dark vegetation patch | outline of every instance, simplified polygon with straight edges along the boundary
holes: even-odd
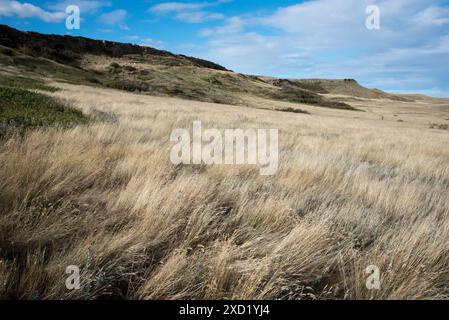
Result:
[[[317,82],[303,82],[300,80],[276,79],[270,79],[265,81],[266,82],[280,89],[271,91],[270,98],[285,101],[323,107],[347,110],[360,111],[346,103],[327,99],[319,94],[324,94],[329,92]]]
[[[148,76],[150,75],[150,71],[148,70],[139,70],[139,75],[142,76]]]
[[[124,71],[131,73],[138,71],[136,70],[138,69],[134,67],[129,65],[122,66],[119,64],[115,62],[111,63],[108,69],[110,73],[113,73],[118,74]]]
[[[281,107],[274,110],[277,110],[275,111],[286,112],[292,113],[305,114],[310,114],[310,112],[301,109],[289,107]]]
[[[13,50],[12,50],[8,48],[1,48],[0,50],[0,54],[1,53],[4,55],[11,57],[15,55]]]
[[[325,94],[330,92],[324,88],[320,83],[316,82],[307,82],[299,80],[277,79],[273,79],[275,80],[270,81],[272,85],[282,88],[294,87],[305,90],[311,91],[315,93]]]
[[[447,130],[449,130],[449,125],[447,124],[431,124],[429,128],[432,129]]]
[[[272,92],[271,97],[278,100],[286,101],[294,103],[298,103],[305,104],[322,107],[338,109],[347,110],[360,111],[346,103],[328,100],[319,95],[309,91],[302,89],[290,87],[284,87],[279,90]]]
[[[89,122],[89,118],[84,115],[81,111],[71,108],[65,106],[59,102],[52,98],[41,94],[22,89],[10,87],[0,87],[0,139],[15,133],[24,134],[27,130],[52,126],[64,127],[65,128],[81,124],[85,124]]]
[[[128,66],[124,66],[123,69],[128,72],[132,72],[130,73],[137,71],[137,69],[135,67],[127,65]]]
[[[121,90],[132,92],[148,92],[149,90],[149,86],[148,84],[144,82],[128,80],[121,79],[117,79],[115,80],[107,81],[106,86],[110,88]]]

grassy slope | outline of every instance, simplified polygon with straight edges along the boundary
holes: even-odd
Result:
[[[298,103],[330,108],[353,110],[351,106],[345,103],[329,100],[310,90],[310,87],[288,86],[290,87],[276,86],[259,78],[242,75],[229,71],[217,70],[193,65],[184,59],[170,55],[166,56],[156,56],[147,53],[137,54],[130,54],[119,57],[97,56],[100,60],[105,60],[101,68],[84,65],[83,57],[77,62],[81,66],[65,65],[46,59],[30,55],[16,49],[1,47],[0,54],[0,64],[6,66],[17,68],[23,72],[27,72],[33,75],[44,76],[76,84],[84,84],[107,87],[126,91],[147,93],[155,95],[175,96],[193,100],[226,104],[240,105],[245,104],[244,96],[255,96],[282,101]]]

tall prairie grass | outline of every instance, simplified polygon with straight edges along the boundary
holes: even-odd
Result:
[[[116,121],[103,121],[66,130],[54,129],[32,131],[23,138],[13,138],[0,145],[0,297],[12,299],[95,299],[106,298],[151,299],[427,299],[449,298],[449,153],[447,132],[372,120],[362,114],[360,119],[346,117],[349,111],[330,110],[327,115],[289,113],[144,96],[110,90],[64,85],[62,90],[51,94],[67,100],[87,113],[101,112],[115,115]],[[254,166],[175,166],[170,163],[170,133],[175,128],[189,128],[194,120],[201,120],[206,128],[279,128],[280,166],[277,176],[263,177]],[[65,268],[70,265],[79,265],[81,272],[81,289],[70,291],[65,287]],[[377,265],[381,271],[381,290],[368,290],[365,285],[368,265]]]

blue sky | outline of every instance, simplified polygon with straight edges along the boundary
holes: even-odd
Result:
[[[0,22],[20,29],[49,33],[78,35],[88,37],[140,44],[212,60],[238,72],[294,78],[355,78],[364,85],[394,92],[419,93],[449,97],[449,0],[312,0],[304,1],[284,0],[270,1],[266,0],[144,1],[133,0],[103,1],[70,0],[18,1],[0,0]],[[65,26],[65,8],[73,3],[81,8],[81,29],[68,31]],[[377,5],[380,10],[380,30],[368,30],[365,26],[367,5]]]

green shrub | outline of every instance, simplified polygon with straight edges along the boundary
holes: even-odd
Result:
[[[285,112],[293,113],[306,114],[310,114],[309,112],[301,109],[289,107],[282,107],[275,109],[276,111]]]
[[[0,87],[0,138],[12,133],[18,133],[22,134],[29,129],[42,128],[51,126],[68,127],[80,124],[85,124],[89,122],[89,118],[84,115],[81,111],[65,106],[52,98],[42,94],[36,93],[21,89],[15,88]]]
[[[109,87],[115,89],[127,91],[132,92],[145,92],[149,90],[149,87],[147,83],[127,80],[122,80],[118,79],[107,83],[108,88]]]

